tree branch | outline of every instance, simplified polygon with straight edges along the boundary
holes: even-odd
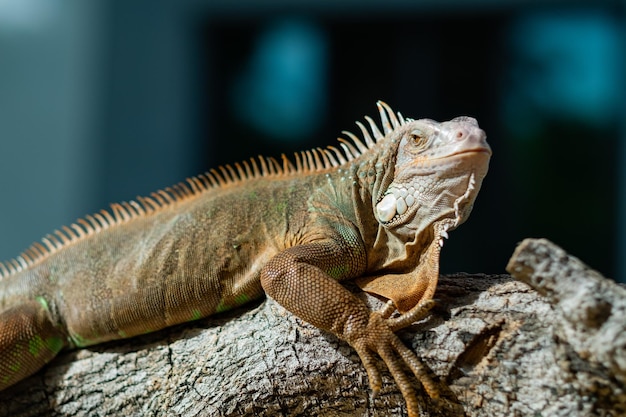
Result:
[[[405,416],[404,402],[388,372],[384,372],[384,387],[378,398],[372,398],[364,370],[355,352],[348,345],[294,317],[270,299],[250,307],[137,338],[64,353],[39,373],[0,394],[0,416],[256,416]],[[417,353],[440,381],[450,387],[446,397],[468,416],[616,416],[626,414],[625,373],[626,291],[545,240],[522,242],[507,268],[519,282],[507,275],[479,275],[459,274],[442,277],[436,295],[439,302],[431,317],[400,333],[404,341]],[[450,416],[443,403],[430,400],[419,388],[423,416]],[[381,305],[377,299],[361,294],[375,308]]]

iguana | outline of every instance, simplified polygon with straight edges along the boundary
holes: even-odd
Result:
[[[0,265],[0,390],[36,372],[65,348],[77,348],[154,331],[228,310],[267,294],[298,317],[345,340],[359,354],[375,394],[382,388],[382,378],[376,366],[376,353],[385,362],[405,398],[410,416],[417,416],[418,401],[403,362],[433,399],[439,395],[438,386],[429,378],[417,356],[403,344],[394,332],[428,315],[438,278],[439,253],[445,237],[468,217],[492,156],[485,135],[472,117],[459,117],[443,123],[405,118],[384,103],[377,102],[383,132],[371,118],[365,117],[369,127],[357,121],[363,139],[344,131],[351,141],[339,138],[339,147],[318,148],[294,154],[295,164],[283,155],[282,162],[264,157],[221,167],[176,185],[86,217],[42,239],[13,260]],[[390,300],[380,312],[372,311],[340,282],[353,279],[362,289]]]

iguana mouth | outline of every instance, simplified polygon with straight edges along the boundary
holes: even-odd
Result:
[[[485,153],[489,155],[493,154],[490,148],[480,147],[481,148],[476,148],[464,150],[462,150],[455,154],[455,155],[459,155],[471,153]]]
[[[481,147],[477,148],[464,149],[460,150],[448,155],[437,157],[432,157],[431,159],[432,161],[450,159],[455,159],[458,157],[467,158],[473,155],[484,154],[490,157],[492,154],[491,148]]]

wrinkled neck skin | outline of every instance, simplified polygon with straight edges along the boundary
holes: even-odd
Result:
[[[454,181],[466,188],[460,196],[443,189],[432,201],[421,201],[418,207],[411,213],[411,221],[395,226],[389,226],[378,223],[376,237],[373,247],[373,254],[384,254],[385,256],[370,257],[369,261],[371,270],[394,272],[406,272],[414,267],[420,256],[430,245],[435,239],[441,247],[445,238],[447,238],[447,232],[452,230],[464,221],[471,210],[474,195],[471,191],[475,183],[474,174],[456,177]]]
[[[399,139],[392,136],[385,146],[381,146],[375,154],[363,161],[354,161],[354,170],[352,192],[355,214],[356,225],[359,230],[365,244],[368,256],[368,271],[375,271],[377,262],[371,263],[372,256],[378,258],[386,252],[385,241],[380,239],[381,232],[386,235],[386,231],[375,217],[375,205],[382,197],[393,182],[394,176],[395,157]]]

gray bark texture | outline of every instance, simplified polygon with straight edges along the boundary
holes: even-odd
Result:
[[[297,319],[270,299],[247,308],[132,339],[64,353],[39,373],[0,393],[0,417],[33,416],[406,416],[404,401],[389,374],[385,372],[383,391],[373,399],[364,370],[355,352],[347,344]],[[626,290],[606,279],[547,240],[526,240],[517,248],[507,268],[512,275],[443,275],[436,295],[438,302],[431,317],[399,333],[402,338],[422,359],[445,388],[446,401],[434,401],[425,396],[415,381],[424,416],[626,416]],[[375,309],[381,302],[361,294]]]

